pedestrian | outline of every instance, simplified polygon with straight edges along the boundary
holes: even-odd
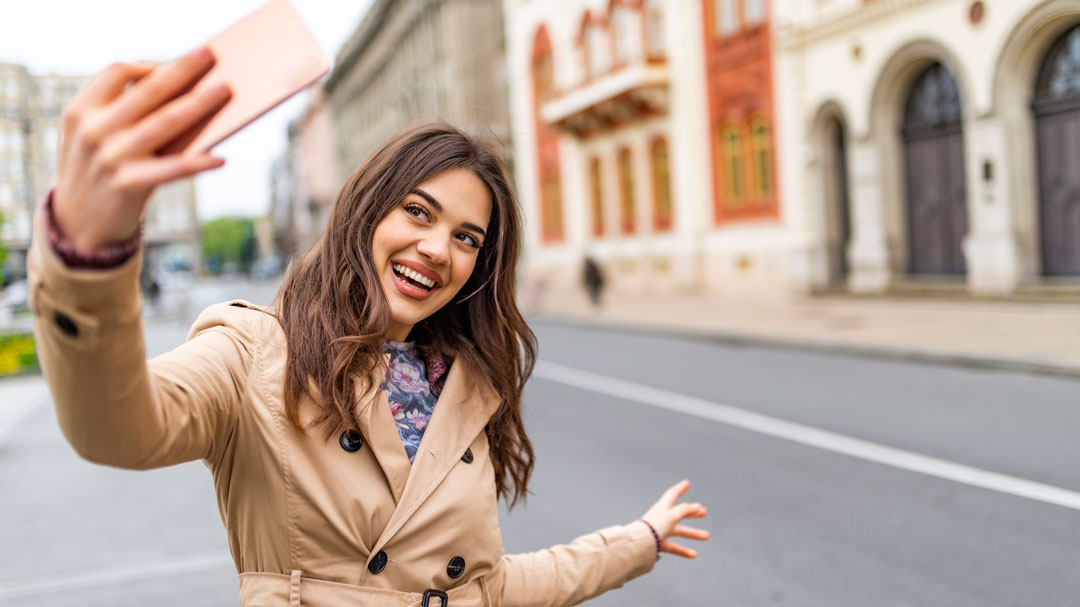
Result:
[[[37,215],[31,255],[32,300],[39,351],[62,431],[80,455],[94,462],[131,469],[155,468],[199,459],[210,469],[239,578],[241,604],[262,606],[573,605],[649,571],[662,552],[692,558],[696,553],[670,538],[707,539],[707,533],[680,523],[707,514],[701,504],[677,503],[690,483],[676,483],[636,521],[612,526],[538,553],[503,555],[497,518],[499,497],[512,506],[527,495],[534,454],[521,417],[521,392],[535,362],[536,340],[515,305],[515,269],[522,235],[518,208],[502,166],[488,146],[445,124],[423,125],[392,137],[357,168],[342,187],[321,240],[292,267],[269,308],[238,300],[208,307],[197,319],[184,346],[146,362],[138,295],[141,211],[155,186],[223,165],[209,154],[155,155],[158,149],[226,104],[228,91],[187,92],[213,65],[210,53],[202,49],[171,64],[116,64],[97,75],[66,108],[56,185]]]
[[[601,302],[601,298],[605,280],[602,269],[596,261],[590,256],[586,255],[584,259],[582,276],[585,287],[591,302],[594,307],[598,307]]]

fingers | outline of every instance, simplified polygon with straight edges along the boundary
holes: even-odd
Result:
[[[150,62],[138,62],[136,63],[115,63],[104,70],[94,78],[72,99],[72,103],[84,104],[92,106],[103,105],[109,103],[122,93],[127,85],[148,75],[157,65]]]
[[[704,518],[707,514],[707,510],[701,503],[684,503],[674,507],[675,513],[679,520],[686,518]]]
[[[668,508],[671,508],[685,492],[689,489],[690,483],[688,480],[683,480],[668,489],[661,498],[660,502]]]
[[[682,557],[692,559],[697,557],[697,551],[679,545],[668,541],[663,541],[661,544],[661,551],[673,554]]]
[[[196,125],[208,119],[224,107],[232,96],[226,83],[220,83],[192,95],[186,95],[171,102],[144,119],[125,134],[114,153],[124,157],[136,157],[153,153]]]
[[[204,154],[193,156],[184,156],[180,154],[176,154],[159,158],[153,158],[125,163],[119,170],[116,177],[118,189],[129,191],[136,191],[149,188],[178,179],[194,175],[200,172],[217,168],[224,164],[224,159]]]
[[[215,61],[212,52],[206,47],[202,47],[178,60],[160,67],[125,91],[108,110],[103,119],[102,130],[109,131],[138,122],[142,118],[189,89],[213,67]]]
[[[670,537],[679,537],[703,541],[709,539],[710,535],[708,531],[682,525],[676,525],[673,529]]]

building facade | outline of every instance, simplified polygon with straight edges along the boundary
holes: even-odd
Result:
[[[504,0],[518,184],[529,222],[526,275],[542,283],[576,283],[584,255],[600,260],[616,289],[629,292],[706,291],[729,297],[785,296],[834,289],[873,293],[925,286],[1001,296],[1029,288],[1080,287],[1080,182],[1072,170],[1080,145],[1080,6],[1073,0],[774,0],[575,0],[571,2]]]
[[[910,284],[947,283],[981,294],[1009,294],[1021,289],[1080,283],[1080,131],[1080,3],[1070,0],[833,0],[826,2],[799,0],[793,3],[779,42],[782,149],[787,227],[795,239],[791,279],[804,290],[843,285],[860,292],[880,292]]]
[[[323,85],[337,136],[338,155],[345,175],[351,172],[365,157],[394,132],[423,121],[441,119],[466,130],[487,135],[502,143],[509,159],[509,124],[506,105],[506,76],[501,4],[499,0],[375,0],[362,22],[337,55],[336,64]]]
[[[35,206],[41,202],[55,181],[62,111],[65,104],[89,81],[89,76],[33,75],[23,66],[0,63],[0,214],[3,218],[0,241],[8,251],[7,272],[17,279],[25,276],[25,259],[32,232],[32,217]],[[147,268],[153,271],[197,268],[199,263],[199,237],[194,183],[191,178],[157,188],[148,205],[144,220]]]

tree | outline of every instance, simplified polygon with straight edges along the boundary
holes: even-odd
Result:
[[[249,273],[257,252],[254,222],[250,217],[222,217],[204,223],[202,227],[202,253],[204,266],[213,274],[219,274],[231,266],[245,273]]]

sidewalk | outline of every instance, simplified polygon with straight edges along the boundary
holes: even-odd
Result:
[[[734,342],[747,342],[839,352],[1080,376],[1080,304],[1058,303],[1036,303],[870,298],[838,295],[814,297],[794,302],[731,302],[705,296],[666,297],[655,295],[619,296],[608,292],[601,308],[591,308],[582,289],[543,293],[529,302],[528,313],[535,317],[575,323],[654,331]]]

